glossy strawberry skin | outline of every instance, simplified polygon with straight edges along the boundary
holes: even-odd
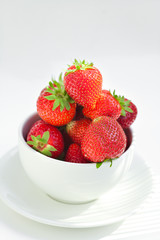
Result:
[[[66,129],[66,130],[68,134],[71,138],[73,142],[79,144],[80,146],[83,137],[86,131],[89,126],[89,125],[91,122],[91,120],[87,118],[83,118],[79,120],[74,120],[67,124]]]
[[[124,151],[126,147],[126,136],[122,128],[115,119],[109,117],[103,116],[93,120],[93,121],[89,126],[85,134],[81,143],[81,147],[83,156],[93,162],[101,162],[105,160],[106,159],[113,159],[119,157]]]
[[[100,72],[97,68],[93,67],[95,68],[90,69],[90,68],[83,70],[77,70],[74,72],[64,76],[64,81],[65,89],[71,98],[73,99],[79,104],[85,107],[92,109],[94,108],[97,100],[100,96],[102,89],[102,76]],[[69,69],[74,69],[76,68],[73,64]]]
[[[95,108],[91,110],[92,109],[86,108],[84,106],[83,111],[84,116],[88,117],[89,118],[94,119],[101,116],[107,116],[111,117],[115,119],[118,119],[121,114],[121,107],[118,101],[112,96],[108,90],[102,90],[102,92],[100,98],[97,100]]]
[[[46,123],[42,120],[39,120],[35,122],[28,133],[27,137],[27,141],[31,141],[32,139],[31,137],[32,135],[36,137],[39,135],[42,137],[42,134],[43,136],[44,132],[49,131],[50,136],[49,137],[48,144],[56,148],[56,151],[51,151],[52,156],[50,157],[54,158],[58,157],[63,151],[64,147],[64,143],[62,135],[60,131],[55,127],[51,125]]]
[[[133,112],[126,112],[126,115],[124,116],[120,116],[117,121],[118,121],[118,122],[122,127],[123,128],[125,129],[130,127],[135,120],[137,116],[138,110],[137,112],[137,108],[131,101],[129,107],[131,108]],[[125,99],[126,101],[129,99]]]
[[[49,100],[44,97],[47,96],[51,95],[50,93],[46,92],[46,89],[43,89],[38,98],[37,103],[37,111],[40,117],[46,122],[52,125],[57,126],[61,126],[65,125],[73,119],[76,111],[76,103],[70,103],[70,110],[67,110],[65,107],[61,113],[60,109],[60,106],[59,106],[54,110],[52,110],[53,106],[55,100]]]
[[[75,143],[72,143],[69,147],[65,157],[65,161],[75,163],[88,163],[87,159],[84,158],[82,154],[81,149],[79,145]]]

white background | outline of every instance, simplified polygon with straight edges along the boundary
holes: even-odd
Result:
[[[135,130],[137,139],[136,150],[143,158],[147,160],[156,173],[160,175],[160,156],[159,152],[160,146],[160,99],[159,101],[160,78],[160,1],[152,0],[136,0],[132,1],[126,0],[88,0],[74,1],[70,0],[66,1],[62,0],[0,0],[0,107],[1,111],[0,126],[0,157],[13,147],[17,145],[17,133],[20,122],[29,114],[36,111],[36,100],[40,92],[48,83],[52,76],[58,77],[59,73],[65,70],[68,64],[70,64],[74,58],[83,59],[94,62],[94,64],[101,71],[103,78],[103,87],[106,89],[116,90],[117,94],[121,94],[132,100],[138,106],[138,116],[136,121],[133,126]],[[62,235],[57,235],[58,229],[49,227],[27,220],[13,212],[0,202],[0,209],[2,213],[0,220],[0,234],[3,235],[3,239],[52,239],[54,234],[60,239],[65,239],[66,232],[61,231]],[[66,230],[70,238],[72,236],[76,237],[76,231]],[[92,231],[96,239],[104,239],[105,235],[95,235],[95,230]],[[83,238],[89,236],[91,232],[84,232]]]

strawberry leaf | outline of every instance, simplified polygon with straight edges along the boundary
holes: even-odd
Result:
[[[69,102],[71,103],[73,103],[76,102],[72,99],[71,98]]]
[[[41,135],[39,135],[35,138],[40,141],[41,139]]]
[[[47,86],[45,92],[52,93],[50,94],[55,94],[55,90],[48,87]]]
[[[33,142],[36,142],[37,139],[36,138],[34,135],[31,135],[31,140],[32,138]]]
[[[48,143],[49,137],[50,136],[49,131],[48,131],[44,132],[44,133],[42,137],[43,142],[46,144]]]
[[[52,82],[50,80],[49,85],[52,89],[54,89],[54,86]]]
[[[65,100],[64,99],[60,99],[60,111],[62,112],[65,107]]]
[[[61,104],[60,107],[60,111],[62,112],[64,108]]]
[[[51,152],[47,149],[44,149],[40,152],[43,154],[50,157],[52,156]]]
[[[118,158],[113,158],[115,159],[105,159],[105,160],[101,162],[97,162],[96,164],[96,168],[98,168],[105,162],[110,161],[110,167],[112,167],[112,161]]]
[[[64,103],[66,109],[69,111],[71,107],[69,103],[66,101]]]
[[[64,83],[63,84],[62,72],[59,76],[59,81],[57,81],[52,78],[52,83],[50,80],[49,85],[49,87],[46,87],[46,92],[50,93],[50,95],[46,96],[44,96],[44,98],[50,101],[53,101],[53,106],[52,110],[54,111],[59,105],[60,107],[60,111],[62,112],[64,108],[69,111],[71,107],[71,106],[69,105],[74,103],[74,100],[69,96],[65,90]]]
[[[76,69],[69,69],[67,70],[66,71],[65,76],[66,76],[71,73],[75,73],[74,72],[78,70]]]
[[[126,100],[128,101],[125,101],[125,105],[128,106],[130,105],[130,100]]]
[[[59,81],[62,86],[63,84],[62,71],[59,76]]]
[[[54,80],[53,79],[53,82],[57,87],[61,92],[61,84],[58,82]]]
[[[122,116],[126,116],[126,113],[124,109],[121,109],[121,114]]]
[[[27,141],[27,144],[32,145],[34,145],[33,141]]]
[[[127,107],[125,107],[125,110],[131,113],[133,113],[133,110],[131,108]]]
[[[120,96],[119,94],[119,96],[115,94],[115,90],[114,89],[113,94],[110,92],[114,98],[118,101],[121,107],[121,114],[122,116],[126,116],[126,112],[134,113],[133,112],[133,111],[130,107],[129,109],[130,103],[132,101],[128,100],[125,100],[124,96]]]
[[[27,144],[31,145],[34,149],[42,153],[43,154],[51,157],[52,156],[51,151],[57,151],[56,148],[55,149],[52,145],[48,144],[48,142],[50,135],[49,131],[45,131],[47,132],[44,132],[42,137],[39,135],[35,137],[34,135],[31,135],[31,139],[34,141],[27,141]]]
[[[112,167],[112,163],[113,161],[112,160],[114,159],[110,159],[110,167]]]
[[[96,168],[99,168],[101,166],[103,162],[97,162],[96,164]]]
[[[57,151],[56,148],[55,149],[52,145],[48,145],[47,148],[49,151]]]
[[[94,67],[93,68],[93,63],[88,63],[84,61],[86,60],[78,61],[76,58],[73,63],[73,64],[76,68],[77,69],[67,69],[65,73],[65,76],[69,75],[67,74],[73,73],[78,70],[80,70],[93,69]],[[71,67],[69,64],[69,68]]]
[[[50,96],[46,96],[44,97],[48,100],[53,100],[57,99],[57,97],[53,95],[48,95]]]
[[[60,104],[60,100],[58,99],[56,99],[53,105],[52,111],[53,110],[54,111]]]

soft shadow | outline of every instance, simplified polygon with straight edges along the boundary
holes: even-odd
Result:
[[[0,211],[1,213],[0,217],[0,221],[1,223],[6,225],[10,228],[17,233],[18,233],[23,236],[27,236],[35,239],[44,240],[53,240],[53,236],[56,240],[70,239],[83,240],[92,238],[92,240],[97,240],[110,235],[120,226],[122,222],[106,226],[93,228],[81,229],[77,229],[63,228],[50,226],[33,221],[22,216],[15,212],[11,209],[6,206],[1,200],[0,203]]]

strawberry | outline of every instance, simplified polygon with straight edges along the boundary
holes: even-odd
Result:
[[[88,127],[91,122],[91,120],[86,118],[83,118],[79,120],[74,120],[68,123],[66,127],[66,130],[68,134],[71,138],[73,142],[79,144],[80,146],[83,137]]]
[[[75,143],[72,143],[69,147],[65,157],[65,161],[69,162],[78,163],[88,163],[87,159],[84,158],[82,154],[81,149],[79,145]]]
[[[85,107],[87,107],[93,109],[95,106],[97,100],[100,96],[102,89],[102,76],[100,72],[97,68],[93,66],[93,63],[86,63],[85,60],[78,62],[75,58],[73,65],[69,67],[65,73],[64,80],[64,82],[65,88],[70,97],[74,99],[77,103]]]
[[[42,120],[39,120],[35,122],[31,128],[27,136],[27,144],[31,146],[34,149],[42,153],[43,154],[53,158],[55,158],[57,157],[63,152],[64,144],[63,138],[61,132],[55,127],[51,125],[46,123]]]
[[[49,85],[50,86],[44,89],[43,89],[38,98],[37,103],[37,111],[40,117],[46,122],[55,126],[62,126],[66,124],[72,120],[75,114],[76,110],[76,104],[73,99],[70,98],[70,97],[65,90],[64,87],[62,79],[62,74],[61,75],[60,73],[59,82],[56,81],[52,79],[52,83],[50,80]]]
[[[102,90],[102,92],[100,98],[97,100],[96,105],[94,109],[85,108],[84,106],[83,111],[84,116],[85,116],[92,119],[102,116],[107,116],[117,119],[119,118],[122,113],[124,116],[126,111],[130,111],[132,110],[128,107],[129,103],[129,100],[128,102],[124,101],[124,97],[118,96],[114,93],[116,92],[114,90],[113,95],[107,90]]]
[[[117,121],[119,122],[119,123],[122,127],[122,128],[126,129],[124,128],[129,128],[135,120],[137,116],[138,110],[137,112],[137,108],[131,101],[129,104],[129,108],[133,111],[131,112],[126,112],[126,115],[124,116],[120,116]],[[125,98],[125,101],[127,101],[129,100]]]
[[[92,122],[89,126],[82,140],[81,145],[82,152],[83,156],[93,162],[102,162],[108,159],[113,159],[119,157],[124,151],[126,147],[126,136],[122,128],[116,120],[112,118],[104,116],[94,119]]]
[[[91,110],[92,109],[87,108],[83,108],[83,112],[84,116],[85,116],[92,119],[96,118],[100,116],[108,116],[113,118],[118,119],[121,114],[121,107],[119,102],[111,95],[109,91],[105,90],[102,90],[102,92],[100,98],[97,100],[95,108]]]

